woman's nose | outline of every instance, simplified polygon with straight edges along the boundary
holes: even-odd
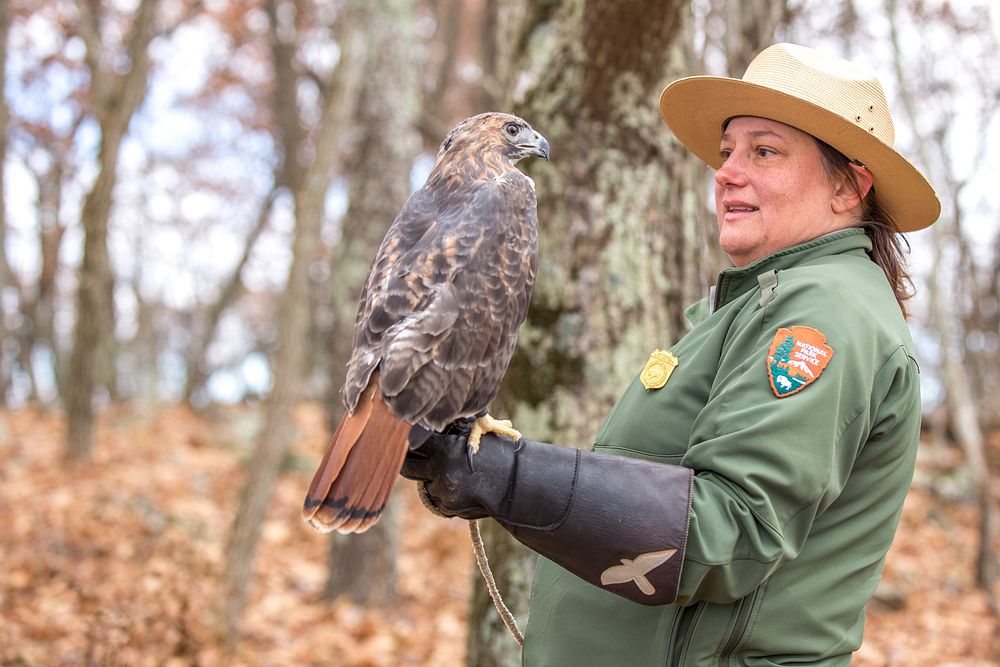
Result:
[[[723,163],[716,171],[714,177],[716,184],[720,186],[731,185],[740,185],[745,182],[746,174],[745,168],[735,152],[729,154],[725,159]]]

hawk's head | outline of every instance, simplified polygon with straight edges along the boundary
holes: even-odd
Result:
[[[439,161],[450,154],[469,151],[480,152],[498,152],[512,164],[523,158],[530,156],[544,157],[547,161],[551,155],[548,141],[521,118],[510,114],[495,112],[489,112],[467,118],[451,130],[442,144],[437,156]]]

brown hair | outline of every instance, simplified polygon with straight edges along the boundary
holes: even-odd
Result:
[[[892,289],[897,302],[904,316],[907,314],[905,302],[913,296],[913,283],[907,268],[904,253],[910,250],[909,241],[898,232],[898,227],[890,214],[881,207],[874,196],[874,184],[862,201],[862,219],[861,226],[872,242],[872,249],[868,255],[883,271]],[[842,178],[860,195],[860,190],[849,159],[834,148],[819,139],[815,139],[820,149],[824,168],[828,176],[833,179]]]

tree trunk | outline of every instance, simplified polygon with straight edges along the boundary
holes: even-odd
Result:
[[[515,70],[535,77],[513,108],[551,141],[553,162],[527,165],[536,185],[539,203],[539,272],[527,323],[520,333],[518,348],[492,413],[509,418],[529,437],[589,448],[609,408],[654,348],[669,345],[685,332],[684,307],[703,296],[709,281],[701,261],[711,231],[703,211],[705,168],[673,141],[658,114],[658,95],[668,81],[685,74],[690,55],[690,14],[685,2],[579,2],[565,0],[553,14],[531,3],[533,13],[505,7],[503,16],[520,24],[503,43],[521,45],[513,54]],[[483,622],[481,604],[470,620],[470,665],[518,665],[517,645],[494,624]],[[493,552],[490,559],[498,573],[517,573],[515,580],[497,576],[499,588],[510,608],[525,609],[525,589],[518,581],[529,570],[532,556],[503,559]],[[500,32],[510,35],[509,23]]]
[[[154,33],[154,22],[158,0],[142,0],[135,12],[128,48],[130,67],[126,74],[119,74],[102,62],[102,46],[98,21],[89,2],[81,0],[78,5],[81,17],[80,30],[87,47],[86,58],[90,70],[92,105],[101,130],[98,176],[85,198],[81,214],[81,223],[84,230],[84,252],[79,274],[73,344],[66,387],[67,429],[67,457],[71,462],[88,463],[92,455],[93,405],[95,388],[102,383],[113,393],[114,316],[113,299],[114,279],[111,268],[107,242],[108,226],[120,148],[131,118],[145,97],[150,63],[148,48]]]
[[[85,237],[83,259],[80,269],[73,343],[66,389],[68,460],[79,463],[89,463],[92,456],[93,404],[94,392],[100,374],[97,363],[114,330],[111,295],[113,284],[107,242],[107,213],[110,209],[114,172],[108,170],[108,161],[114,162],[118,156],[104,158],[110,151],[117,152],[117,146],[111,146],[102,138],[102,170],[84,205],[82,217]]]
[[[347,596],[357,603],[370,607],[387,605],[397,597],[397,557],[399,549],[399,532],[403,515],[403,494],[394,493],[386,506],[381,519],[376,525],[362,534],[340,535],[331,535],[328,553],[329,574],[323,590],[323,599],[332,600],[341,596]]]
[[[38,188],[38,237],[41,255],[41,264],[38,280],[32,295],[23,294],[21,306],[25,321],[31,325],[22,337],[22,347],[29,357],[39,348],[48,348],[52,374],[58,396],[63,397],[62,384],[65,379],[65,354],[58,344],[55,331],[56,295],[56,280],[60,266],[59,255],[66,228],[58,219],[62,201],[65,153],[61,151],[52,155],[53,159],[50,167],[43,172],[35,174]],[[32,383],[37,387],[37,376]],[[34,368],[31,374],[36,375]]]
[[[549,48],[533,48],[533,61],[522,68],[541,73],[516,109],[551,140],[553,162],[528,164],[538,191],[540,268],[529,315],[496,413],[512,416],[524,432],[588,447],[610,406],[655,346],[669,345],[685,331],[684,307],[703,296],[709,280],[700,262],[709,233],[702,204],[705,169],[674,142],[658,114],[658,93],[669,80],[686,73],[688,10],[681,1],[633,3],[564,3],[554,24],[556,43]],[[522,43],[531,44],[530,31]]]
[[[230,646],[235,646],[246,602],[261,528],[283,460],[292,436],[291,411],[298,397],[298,388],[306,355],[302,342],[306,337],[309,324],[308,297],[308,266],[319,241],[319,229],[323,211],[322,201],[326,188],[322,187],[318,193],[304,189],[295,193],[296,228],[293,243],[293,257],[277,318],[277,346],[272,360],[273,384],[264,407],[264,423],[248,466],[247,475],[232,528],[227,541],[223,582],[223,617]]]
[[[1000,613],[1000,605],[996,597],[995,586],[998,575],[995,548],[1000,529],[1000,522],[991,491],[991,480],[977,398],[973,395],[969,356],[964,351],[965,332],[960,320],[951,309],[962,300],[944,289],[950,282],[941,278],[954,272],[947,265],[944,249],[949,236],[960,236],[959,188],[951,174],[950,165],[945,161],[946,178],[931,181],[949,183],[952,188],[948,198],[954,205],[953,211],[944,210],[940,219],[931,229],[934,250],[933,265],[935,270],[928,282],[932,325],[940,337],[941,369],[945,386],[945,403],[955,435],[965,454],[966,464],[972,475],[980,511],[976,577],[977,583],[987,595],[994,613]],[[887,5],[899,97],[910,127],[920,127],[911,77],[904,72],[897,16],[898,4],[896,0],[888,0]],[[926,174],[932,174],[929,142],[918,132],[915,136],[918,162]],[[942,124],[948,127],[952,125],[950,117]],[[942,135],[940,145],[947,143]]]
[[[788,18],[787,0],[725,0],[724,9],[724,22],[726,29],[723,35],[723,45],[727,62],[728,76],[738,78],[742,77],[751,60],[762,50],[773,43],[775,29]]]
[[[264,424],[248,468],[248,475],[226,547],[226,561],[222,589],[222,612],[229,646],[234,647],[238,639],[240,624],[246,604],[260,530],[282,462],[290,443],[291,412],[303,374],[308,347],[302,343],[307,337],[310,323],[309,300],[309,267],[320,244],[320,232],[326,195],[339,155],[339,145],[354,108],[363,72],[358,55],[360,49],[358,24],[345,16],[347,40],[342,41],[342,59],[337,71],[335,89],[326,92],[326,102],[316,131],[314,160],[300,173],[301,179],[294,187],[296,227],[293,240],[292,261],[278,316],[278,341],[272,364],[274,383],[265,405]],[[273,41],[279,72],[291,70],[280,58],[293,56],[293,51],[278,27],[274,2],[268,2]],[[285,143],[286,159],[294,159],[300,147]]]
[[[366,77],[352,126],[356,141],[348,169],[349,207],[341,224],[342,236],[332,255],[331,303],[334,324],[325,341],[330,356],[328,410],[332,432],[343,411],[339,390],[343,382],[352,341],[358,301],[370,264],[389,225],[410,193],[409,171],[420,145],[415,126],[418,114],[420,67],[411,57],[417,46],[415,27],[416,2],[408,0],[364,4],[365,21]],[[337,536],[330,541],[330,573],[324,594],[328,599],[343,593],[364,604],[384,604],[395,596],[399,493],[394,495],[382,520],[363,535]]]
[[[986,284],[983,290],[983,296],[981,300],[986,303],[996,304],[992,313],[986,315],[981,323],[981,330],[988,341],[991,337],[1000,342],[1000,235],[997,236],[992,256],[992,269],[986,272]],[[980,397],[983,402],[983,416],[985,420],[985,427],[991,429],[1000,429],[1000,370],[995,363],[987,359],[984,352],[984,360],[982,364],[984,371],[984,395]]]
[[[6,234],[7,226],[4,187],[5,167],[7,156],[7,129],[9,117],[9,111],[5,96],[0,93],[0,295],[9,287],[14,286],[13,275],[6,257]],[[9,334],[2,302],[0,302],[0,405],[6,405],[6,399],[11,377],[11,363],[5,357],[6,341]],[[0,91],[5,90],[5,76],[6,58],[10,20],[9,2],[1,2],[0,7]]]

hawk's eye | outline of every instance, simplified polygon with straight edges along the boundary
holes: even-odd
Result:
[[[503,128],[507,135],[512,138],[518,136],[520,129],[516,124],[512,123],[506,123]]]

